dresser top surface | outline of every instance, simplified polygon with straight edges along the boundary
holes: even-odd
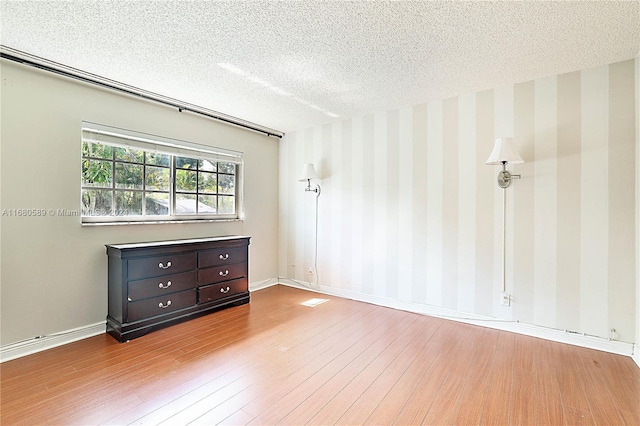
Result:
[[[176,240],[169,240],[149,242],[118,244],[106,244],[106,247],[118,250],[123,250],[141,248],[146,248],[161,247],[177,245],[192,244],[227,241],[232,240],[248,239],[252,238],[248,236],[232,235],[230,236],[211,237],[203,238],[186,239]]]

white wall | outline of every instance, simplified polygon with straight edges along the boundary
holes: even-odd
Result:
[[[636,336],[634,352],[634,360],[640,367],[640,53],[635,60],[636,115]]]
[[[608,338],[615,327],[619,341],[637,342],[635,225],[636,150],[634,89],[634,60],[591,69],[488,90],[441,101],[355,117],[340,122],[288,133],[280,143],[280,276],[309,282],[308,267],[313,264],[313,199],[296,180],[302,164],[313,161],[320,170],[323,193],[319,200],[319,284],[367,295],[420,304]],[[523,177],[507,190],[507,292],[514,296],[511,307],[500,306],[502,193],[495,181],[499,167],[483,165],[497,136],[514,136],[525,164],[509,167]]]
[[[277,276],[278,200],[278,140],[263,135],[156,104],[108,91],[2,60],[0,69],[2,77],[1,117],[2,121],[1,193],[0,204],[2,209],[40,208],[77,210],[80,205],[80,128],[82,120],[245,152],[244,192],[245,221],[194,224],[99,226],[80,226],[80,217],[2,217],[0,230],[1,234],[1,345],[103,322],[107,313],[107,261],[104,244],[239,234],[251,236],[250,255],[250,282],[254,283]]]

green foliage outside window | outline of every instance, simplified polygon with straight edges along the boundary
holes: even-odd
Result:
[[[113,147],[105,144],[82,142],[82,204],[83,216],[105,217],[112,216],[173,216],[196,215],[232,215],[236,213],[236,165],[232,163],[170,155],[130,148]],[[172,175],[175,182],[172,188]]]

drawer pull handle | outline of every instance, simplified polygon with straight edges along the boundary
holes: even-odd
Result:
[[[169,301],[165,305],[161,303],[158,304],[158,307],[161,308],[165,309],[166,308],[171,305],[171,300],[167,300]]]
[[[219,255],[219,259],[222,260],[227,260],[229,258],[229,254],[227,252],[224,256],[221,254]]]
[[[160,283],[159,282],[158,287],[162,289],[166,289],[170,287],[172,285],[171,281],[168,281],[166,285],[162,284],[164,283]]]
[[[229,273],[229,271],[227,270],[223,271],[225,272],[220,271],[219,274],[220,276],[224,277],[228,275]]]
[[[164,269],[168,269],[172,264],[170,260],[169,262],[167,262],[166,266],[161,263],[158,264],[158,267]]]
[[[230,287],[227,286],[226,289],[222,288],[220,289],[221,293],[228,293],[230,291]]]

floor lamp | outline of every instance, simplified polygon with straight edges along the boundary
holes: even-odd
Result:
[[[498,186],[503,189],[502,236],[502,280],[501,305],[506,306],[510,306],[510,296],[506,291],[506,195],[506,190],[511,184],[514,179],[520,179],[521,175],[511,174],[506,168],[509,163],[514,164],[518,164],[525,163],[513,146],[513,138],[507,137],[501,137],[496,140],[492,151],[485,164],[490,165],[501,165],[502,169],[499,173],[497,179]]]

